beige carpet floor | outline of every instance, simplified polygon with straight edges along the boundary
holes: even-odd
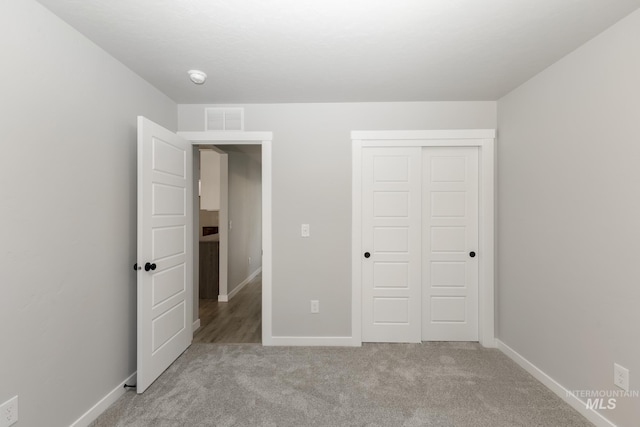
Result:
[[[421,344],[369,344],[356,348],[265,347],[258,345],[194,344],[141,396],[130,390],[95,421],[91,427],[138,426],[168,427],[189,426],[361,426],[513,427],[518,426],[571,427],[590,426],[589,422],[499,351],[470,343],[425,343]]]

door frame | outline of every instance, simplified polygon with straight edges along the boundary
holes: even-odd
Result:
[[[479,147],[479,245],[479,309],[478,313],[479,341],[484,347],[495,348],[497,344],[495,330],[495,180],[496,159],[495,142],[496,133],[495,129],[467,129],[463,130],[417,130],[395,131],[351,131],[352,149],[352,339],[354,345],[362,345],[362,273],[361,269],[362,237],[362,147]]]
[[[202,146],[211,145],[215,146],[234,145],[261,145],[262,173],[262,302],[262,346],[273,345],[272,322],[272,148],[273,132],[210,131],[181,131],[176,134],[191,142],[192,146]]]

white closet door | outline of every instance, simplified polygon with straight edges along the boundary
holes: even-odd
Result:
[[[422,262],[422,341],[478,341],[478,258],[482,256],[478,249],[478,147],[429,147],[423,149],[422,162],[423,175],[422,184],[423,229],[422,238],[423,257]]]
[[[421,302],[421,239],[420,235],[421,213],[421,147],[406,148],[363,148],[362,153],[362,249],[363,316],[362,339],[366,342],[420,342]]]

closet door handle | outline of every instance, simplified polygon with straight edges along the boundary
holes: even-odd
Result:
[[[365,258],[369,258],[371,256],[369,252],[365,252],[364,255]]]
[[[469,253],[469,255],[472,259],[473,258],[476,256],[476,252],[472,251]]]
[[[156,270],[156,265],[155,263],[151,263],[147,262],[144,267],[145,271]]]

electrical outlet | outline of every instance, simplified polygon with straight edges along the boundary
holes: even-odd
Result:
[[[309,224],[302,224],[301,227],[301,237],[310,237],[310,228]]]
[[[311,313],[315,314],[319,313],[319,300],[311,300]]]
[[[248,263],[250,267],[251,264],[251,257],[248,257]]]
[[[0,406],[0,427],[8,427],[18,422],[18,396],[14,396],[14,397],[6,402]]]
[[[614,364],[614,385],[628,392],[629,390],[629,370],[615,363]]]

